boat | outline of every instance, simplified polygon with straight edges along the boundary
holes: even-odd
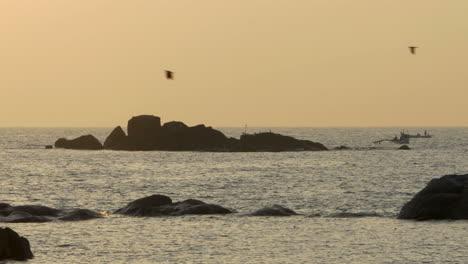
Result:
[[[432,138],[432,134],[431,136],[428,132],[427,134],[427,129],[426,131],[425,129],[424,134],[417,133],[416,135],[412,135],[408,133],[402,132],[400,132],[400,135],[403,136],[410,138]]]
[[[410,142],[410,137],[408,137],[408,134],[400,133],[400,137],[396,136],[394,138],[390,139],[383,139],[372,142],[375,144],[380,144],[383,142],[391,142],[397,144],[409,144]]]

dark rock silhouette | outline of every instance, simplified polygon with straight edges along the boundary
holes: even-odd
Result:
[[[64,138],[62,138],[58,139],[55,143],[55,147],[58,148],[72,149],[85,150],[98,150],[103,149],[103,147],[101,143],[100,143],[98,139],[91,135],[85,135],[72,140],[68,140]]]
[[[282,135],[270,132],[263,132],[265,133],[249,134],[243,134],[240,139],[239,145],[239,151],[305,151],[309,151],[328,150],[325,146],[321,144],[306,140],[299,140],[292,137]]]
[[[132,117],[128,122],[127,131],[128,129],[128,136],[131,147],[136,150],[156,150],[156,137],[161,128],[160,118],[155,116],[149,115],[139,115],[141,116]]]
[[[18,233],[7,227],[8,228],[0,228],[0,261],[9,260],[25,261],[34,257],[31,251],[30,245],[29,241],[25,238],[18,235]]]
[[[119,126],[114,129],[106,139],[103,145],[104,149],[117,150],[129,150],[130,146],[129,145],[129,140],[123,129]]]
[[[99,213],[85,209],[79,209],[71,211],[67,210],[61,210],[39,205],[32,205],[12,206],[6,203],[0,203],[0,222],[13,223],[37,223],[48,222],[56,220],[67,221],[77,221],[98,218],[102,217]]]
[[[337,147],[335,147],[334,150],[353,150],[351,148],[343,145]]]
[[[279,205],[274,205],[270,207],[265,207],[254,212],[248,215],[253,216],[286,216],[297,215],[297,213],[292,210]]]
[[[228,214],[233,212],[229,210],[218,205],[208,204],[198,200],[191,199],[180,202],[173,203],[170,197],[162,195],[152,195],[152,196],[141,198],[130,203],[126,206],[115,211],[115,213],[132,216],[143,217],[171,216],[175,216],[191,214]]]
[[[400,150],[411,150],[411,148],[407,145],[403,145],[398,148]]]
[[[58,148],[83,149],[99,149],[145,151],[154,150],[177,151],[195,151],[236,152],[240,151],[244,152],[253,151],[296,151],[303,150],[307,151],[326,150],[328,149],[321,144],[306,140],[299,140],[291,137],[273,133],[243,134],[240,139],[230,138],[226,137],[222,132],[206,126],[202,124],[190,127],[181,122],[175,121],[169,122],[161,126],[161,122],[159,117],[149,115],[133,116],[128,122],[128,137],[121,127],[116,127],[107,138],[102,147],[97,139],[90,135],[85,136],[72,140],[60,139],[54,144]]]
[[[399,219],[412,219],[419,220],[442,219],[451,219],[455,220],[462,219],[468,219],[468,174],[463,175],[447,175],[437,179],[432,179],[425,188],[415,195],[414,198],[403,206],[398,216]]]

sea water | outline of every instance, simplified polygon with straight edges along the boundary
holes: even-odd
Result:
[[[38,204],[61,209],[82,208],[111,213],[106,218],[75,222],[22,223],[0,223],[13,229],[29,239],[35,258],[28,263],[468,263],[468,221],[434,221],[420,222],[396,219],[399,209],[432,179],[447,174],[468,173],[468,128],[410,128],[411,133],[427,131],[434,135],[431,139],[412,139],[409,151],[397,150],[395,143],[373,144],[376,140],[395,137],[402,128],[271,128],[274,132],[322,143],[331,149],[343,144],[354,149],[349,151],[250,153],[171,152],[84,151],[57,149],[47,150],[43,147],[61,137],[71,138],[91,133],[103,141],[113,128],[0,128],[0,201],[14,205]],[[138,218],[111,214],[131,201],[153,194],[164,194],[177,201],[191,198],[217,204],[238,211],[232,215]],[[288,217],[248,217],[248,213],[272,204],[278,204],[294,210],[301,215]],[[244,132],[244,128],[218,128],[229,136],[238,137]],[[247,132],[269,131],[270,128],[249,128]]]

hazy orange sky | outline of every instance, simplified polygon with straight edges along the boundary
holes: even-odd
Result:
[[[216,126],[355,126],[468,126],[468,49],[468,0],[236,0],[0,0],[0,126],[107,126],[124,125],[131,116],[142,114],[161,115],[162,121],[181,120],[190,125],[201,123]],[[165,81],[163,72],[166,68],[175,71],[175,81]],[[408,49],[410,45],[418,46],[417,55],[411,55]]]

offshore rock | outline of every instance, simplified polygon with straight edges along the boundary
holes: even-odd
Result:
[[[249,134],[243,134],[240,139],[239,146],[239,151],[311,151],[328,150],[325,146],[320,143],[318,143],[306,140],[299,140],[292,137],[274,133],[270,132],[263,132],[265,133]]]
[[[129,140],[127,136],[121,127],[122,126],[117,126],[109,135],[106,139],[103,145],[104,149],[117,150],[128,150],[129,148]]]
[[[103,147],[99,140],[92,135],[84,135],[72,140],[68,140],[64,138],[62,138],[58,139],[55,143],[55,148],[75,149],[80,150],[98,150],[103,149]]]
[[[29,241],[25,238],[18,235],[18,233],[7,227],[8,228],[0,228],[0,261],[9,260],[25,261],[34,257],[31,251],[30,245]]]
[[[145,151],[155,150],[174,151],[198,151],[231,152],[272,151],[307,151],[328,150],[325,146],[319,143],[306,140],[299,140],[291,137],[273,133],[243,134],[240,139],[230,138],[226,137],[222,132],[202,124],[190,127],[182,122],[176,121],[169,122],[161,126],[161,122],[159,117],[150,115],[139,115],[131,118],[128,122],[128,137],[121,127],[116,127],[106,139],[103,147],[97,139],[90,135],[80,137],[74,140],[67,140],[62,138],[56,141],[55,148],[84,149],[99,149]]]
[[[156,150],[156,137],[161,128],[160,118],[156,116],[148,115],[139,115],[131,118],[128,122],[127,131],[128,129],[128,137],[130,144],[130,148],[137,150]]]
[[[208,204],[198,200],[191,199],[180,202],[173,203],[170,197],[162,195],[152,195],[152,196],[141,198],[130,203],[126,206],[115,211],[115,213],[132,216],[143,217],[172,216],[200,214],[228,214],[233,212],[230,210],[215,204]]]
[[[254,212],[248,215],[253,216],[285,216],[298,215],[296,212],[288,208],[284,207],[280,205],[274,205],[270,207],[265,207]]]
[[[468,174],[463,175],[445,175],[440,178],[431,180],[426,187],[414,196],[415,197],[403,206],[398,216],[399,219],[431,220],[432,219],[450,219],[455,220],[464,219],[468,219]]]

